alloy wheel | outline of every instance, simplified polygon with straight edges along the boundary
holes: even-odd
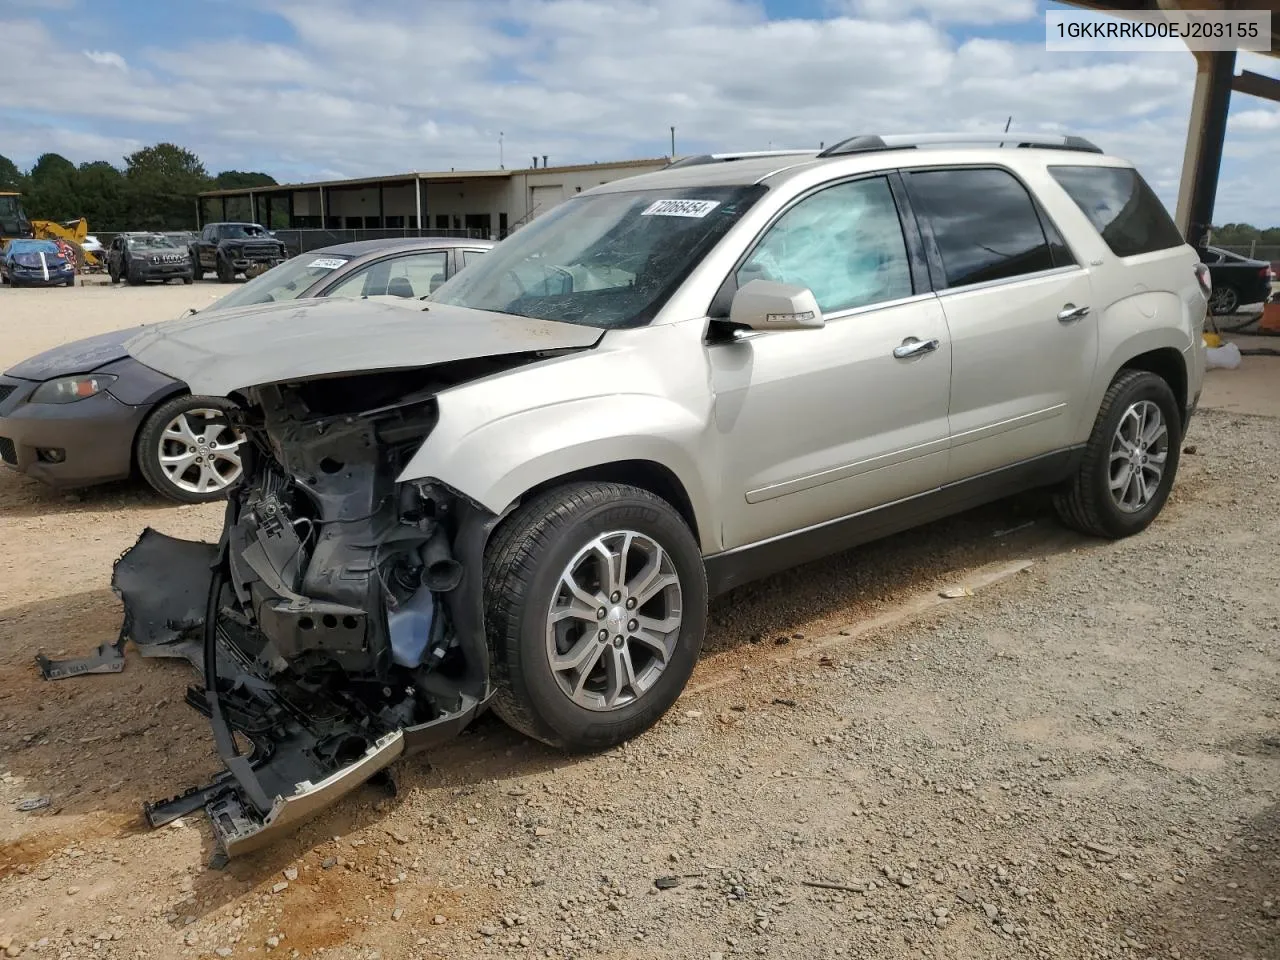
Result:
[[[175,487],[191,493],[208,494],[224,490],[239,480],[243,469],[239,449],[245,438],[231,426],[224,411],[213,408],[194,408],[178,414],[164,428],[159,442],[158,461],[167,478]]]
[[[635,702],[653,687],[669,663],[678,642],[682,620],[682,592],[680,579],[670,554],[653,538],[634,531],[622,530],[602,534],[578,551],[560,575],[546,619],[546,648],[551,670],[562,691],[578,706],[597,711],[615,710]]]
[[[1169,431],[1160,407],[1150,400],[1141,400],[1130,405],[1122,416],[1113,438],[1109,458],[1109,485],[1112,498],[1118,508],[1127,513],[1134,513],[1146,507],[1156,495],[1163,478],[1169,450]]]

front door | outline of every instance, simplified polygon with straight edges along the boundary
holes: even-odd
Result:
[[[946,276],[935,283],[952,339],[952,381],[949,413],[952,435],[948,480],[960,481],[1066,448],[1072,443],[1092,381],[1098,346],[1098,309],[1088,272],[1080,266],[1045,211],[1034,204],[1025,186],[1007,170],[995,167],[921,170],[905,174],[906,184]]]
[[[942,309],[933,294],[915,290],[899,215],[887,179],[874,177],[828,186],[799,200],[767,229],[737,274],[740,285],[755,277],[806,286],[814,293],[827,323],[820,329],[739,334],[734,340],[708,345],[716,407],[715,423],[722,436],[723,546],[730,549],[816,525],[936,488],[944,474],[948,433],[947,408],[950,385],[950,342]]]

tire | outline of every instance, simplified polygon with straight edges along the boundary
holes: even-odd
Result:
[[[1239,293],[1233,287],[1224,285],[1213,289],[1210,299],[1210,308],[1214,316],[1227,316],[1235,313],[1240,305]]]
[[[199,281],[203,279],[204,275],[204,271],[197,252],[191,249],[189,252],[192,262],[193,268],[192,276],[194,281]]]
[[[235,438],[228,424],[211,433],[220,421],[200,415],[195,411],[225,411],[233,405],[223,398],[182,395],[165,402],[152,411],[139,431],[134,452],[140,473],[150,486],[163,496],[176,502],[187,504],[203,503],[223,499],[242,476],[242,470],[232,470],[232,458],[220,455]],[[202,436],[217,442],[217,451],[211,464],[212,471],[227,477],[229,482],[202,490],[203,480],[211,479],[210,474],[201,464],[190,463],[176,479],[169,471],[181,469],[181,464],[167,465],[161,462],[162,449],[173,456],[178,456],[184,441],[182,433],[168,432],[168,427],[184,415],[190,415],[186,422],[190,430],[189,458],[200,456],[204,446],[198,442]],[[241,447],[231,447],[237,464]]]
[[[191,285],[194,281],[194,277],[191,275],[187,275],[182,277],[182,283],[185,285]]]
[[[1151,372],[1122,369],[1106,392],[1076,475],[1054,498],[1058,514],[1066,525],[1088,535],[1117,539],[1135,534],[1147,528],[1164,506],[1176,476],[1182,441],[1182,413],[1167,382]],[[1141,469],[1144,483],[1152,479],[1156,456],[1163,455],[1162,472],[1145,499],[1132,481],[1113,494],[1113,467],[1116,481],[1135,473],[1135,464],[1124,462],[1125,449],[1120,436],[1122,422],[1127,436],[1139,423],[1137,411],[1142,410],[1149,416],[1152,404],[1158,411],[1165,432],[1161,435],[1152,426],[1147,433],[1156,435],[1148,447],[1140,445]],[[1131,501],[1122,506],[1120,499]]]
[[[235,271],[222,257],[218,257],[216,261],[216,272],[218,281],[222,283],[230,283],[234,282],[235,276]]]
[[[707,583],[698,543],[680,515],[665,501],[643,489],[614,483],[582,483],[552,489],[521,506],[494,531],[485,552],[484,598],[495,712],[511,727],[537,740],[573,753],[612,747],[648,729],[671,707],[685,686],[697,662],[706,629]],[[581,699],[595,699],[595,706],[583,706],[564,685],[584,687],[572,670],[553,671],[547,631],[552,605],[569,596],[561,584],[575,558],[597,539],[620,546],[621,536],[607,540],[603,535],[619,531],[631,531],[631,579],[623,578],[623,591],[659,558],[663,570],[676,577],[676,587],[665,586],[633,609],[624,595],[606,605],[607,619],[563,617],[555,643],[562,653],[587,650],[589,669]],[[679,619],[659,644],[665,651],[665,668],[653,647],[631,637],[637,618],[662,616],[664,623],[675,609]],[[610,690],[611,666],[624,656],[643,687],[619,684],[615,692]],[[583,558],[574,569],[587,572],[592,561]]]
[[[146,282],[136,275],[131,265],[125,264],[123,268],[125,281],[131,286],[139,286]]]

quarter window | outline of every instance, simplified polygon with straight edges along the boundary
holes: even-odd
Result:
[[[908,256],[897,208],[887,181],[881,177],[831,186],[798,202],[770,227],[735,276],[739,287],[757,278],[810,288],[824,314],[909,296],[913,293]]]
[[[1049,166],[1049,171],[1096,228],[1114,254],[1124,257],[1182,246],[1183,238],[1160,201],[1136,170],[1127,167],[1065,166]]]
[[[1007,171],[996,169],[921,170],[910,174],[907,182],[920,211],[930,224],[944,268],[946,286],[953,287],[1018,277],[1054,267],[1054,258],[1039,217],[1026,188]]]

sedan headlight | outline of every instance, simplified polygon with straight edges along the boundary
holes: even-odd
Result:
[[[92,374],[54,379],[41,384],[30,396],[29,402],[59,404],[68,403],[94,396],[103,391],[118,378],[114,375]]]

